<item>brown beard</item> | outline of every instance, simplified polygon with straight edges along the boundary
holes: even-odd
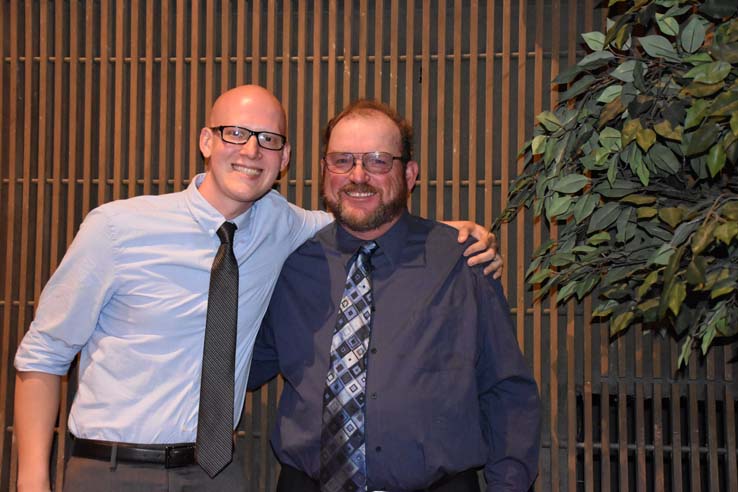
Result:
[[[401,214],[406,209],[408,192],[407,184],[405,180],[401,180],[401,185],[396,196],[389,202],[383,202],[372,212],[369,215],[362,218],[357,218],[347,215],[344,210],[340,200],[333,201],[326,196],[324,185],[322,189],[322,197],[325,208],[332,213],[338,223],[353,231],[360,232],[366,232],[375,229],[391,221]],[[378,193],[376,189],[368,185],[345,185],[339,192],[339,197],[342,192],[373,192]]]

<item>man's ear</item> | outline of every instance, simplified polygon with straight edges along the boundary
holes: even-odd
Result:
[[[409,192],[413,192],[412,191],[416,183],[419,171],[419,167],[416,161],[411,160],[406,163],[405,168],[405,177],[407,185]]]
[[[291,146],[289,142],[286,142],[282,150],[282,159],[280,169],[281,172],[285,171],[289,164],[290,159],[291,155]]]
[[[214,137],[213,132],[210,128],[205,127],[201,129],[199,140],[199,147],[202,154],[204,158],[208,159],[212,153],[212,149],[213,141]]]

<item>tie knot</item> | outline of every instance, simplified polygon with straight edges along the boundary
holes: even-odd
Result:
[[[378,247],[376,241],[369,241],[367,242],[362,244],[359,248],[359,252],[367,257],[367,258],[372,256],[371,255],[375,252]]]
[[[234,223],[226,221],[220,227],[217,231],[217,234],[222,244],[232,244],[235,231],[237,227]]]

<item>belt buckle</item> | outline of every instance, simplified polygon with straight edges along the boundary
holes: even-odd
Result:
[[[178,448],[177,446],[167,446],[164,448],[165,456],[165,460],[164,467],[168,469],[169,468],[175,468],[183,466],[182,462],[181,464],[176,462],[175,455]]]

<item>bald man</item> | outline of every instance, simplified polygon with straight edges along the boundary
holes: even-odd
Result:
[[[205,472],[197,462],[196,449],[203,355],[211,268],[221,243],[219,231],[226,221],[236,225],[232,243],[239,276],[233,396],[233,427],[237,424],[242,410],[254,340],[284,260],[295,249],[333,219],[329,214],[300,210],[270,188],[289,162],[290,154],[284,110],[278,100],[264,88],[252,85],[235,88],[218,97],[199,136],[199,149],[208,161],[207,172],[195,176],[185,191],[157,196],[143,196],[107,203],[89,213],[64,258],[43,291],[36,315],[16,354],[15,429],[19,452],[18,491],[49,491],[49,459],[60,394],[60,377],[66,374],[75,354],[80,353],[78,390],[69,415],[68,427],[74,439],[65,474],[64,490],[116,491],[239,490],[246,488],[240,460],[232,460],[220,470]],[[470,259],[470,264],[491,260],[494,252],[489,250]],[[485,249],[480,240],[475,250]],[[462,241],[468,230],[459,234]],[[488,268],[500,265],[493,261]]]

